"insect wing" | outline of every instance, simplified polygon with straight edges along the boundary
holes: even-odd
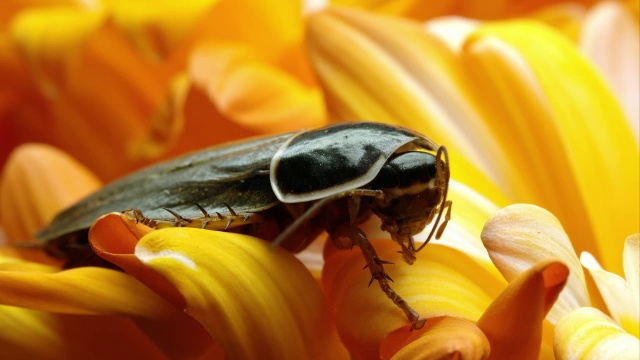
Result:
[[[373,180],[389,157],[402,147],[409,144],[407,150],[420,148],[433,151],[437,150],[437,145],[418,133],[400,127],[379,123],[345,123],[300,133],[293,137],[276,153],[271,168],[271,182],[277,197],[284,202],[298,202],[315,200],[357,188],[366,184]]]
[[[251,141],[238,142],[212,148],[188,155],[145,169],[114,182],[57,215],[49,226],[37,234],[38,238],[45,241],[55,239],[68,234],[89,228],[98,217],[110,212],[138,208],[149,218],[170,218],[171,216],[164,208],[168,208],[186,217],[203,217],[202,213],[195,204],[202,206],[211,214],[229,212],[225,204],[229,204],[236,212],[254,212],[268,208],[279,202],[271,190],[268,172],[271,160],[277,149],[294,134],[290,133]]]

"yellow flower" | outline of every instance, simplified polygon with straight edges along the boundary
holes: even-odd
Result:
[[[443,3],[428,7],[414,1],[348,2],[352,5],[409,18],[389,17],[351,8],[328,8],[304,17],[300,2],[284,0],[276,6],[248,1],[136,2],[114,0],[70,5],[63,0],[42,6],[21,5],[0,10],[0,110],[0,160],[6,161],[0,181],[0,222],[13,246],[0,246],[0,321],[21,331],[0,331],[0,347],[12,357],[59,358],[117,357],[272,358],[563,358],[584,354],[596,357],[612,349],[624,353],[637,344],[637,307],[603,295],[611,320],[597,308],[604,310],[572,249],[591,253],[616,274],[620,272],[621,239],[639,228],[638,175],[638,140],[632,136],[634,100],[620,97],[638,86],[621,81],[635,63],[601,55],[593,50],[607,41],[597,30],[624,36],[610,49],[613,55],[637,39],[638,26],[626,5],[604,3],[591,7],[542,1]],[[178,228],[154,231],[117,214],[106,214],[90,230],[90,246],[109,268],[83,267],[69,269],[24,244],[62,208],[115,177],[153,161],[220,142],[324,124],[328,118],[338,121],[360,119],[393,123],[416,129],[448,148],[451,156],[453,217],[440,241],[428,245],[412,266],[398,261],[397,247],[374,219],[362,226],[381,258],[396,262],[386,267],[394,289],[427,321],[424,329],[412,331],[402,311],[369,282],[360,251],[339,251],[329,242],[296,257],[280,249],[272,252],[264,241],[242,235]],[[627,271],[627,284],[583,256],[599,288],[638,297],[637,272]],[[530,202],[549,208],[560,220],[537,208],[527,207],[518,222],[506,215],[515,208],[497,209],[513,202]],[[637,238],[630,239],[625,258],[637,257]],[[48,146],[23,143],[40,140],[66,150],[71,157]],[[471,16],[474,20],[432,17],[443,14]],[[528,15],[530,19],[477,21]]]

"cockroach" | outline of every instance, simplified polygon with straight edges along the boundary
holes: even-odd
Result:
[[[213,147],[147,168],[108,185],[57,215],[49,226],[37,234],[51,254],[71,260],[82,247],[90,251],[87,241],[88,230],[94,221],[103,214],[115,211],[122,212],[132,219],[154,228],[183,226],[222,231],[234,231],[262,238],[293,252],[300,252],[324,231],[339,249],[350,249],[356,244],[361,250],[372,276],[370,283],[377,280],[384,293],[403,311],[415,329],[421,328],[425,322],[389,285],[390,278],[382,267],[389,261],[381,260],[365,234],[358,226],[374,214],[382,220],[381,230],[388,232],[401,249],[404,261],[412,264],[416,255],[433,237],[439,238],[450,218],[451,202],[447,197],[450,174],[448,155],[445,147],[414,131],[397,126],[367,122],[337,123],[318,129],[283,134]],[[413,238],[432,222],[432,227],[424,243],[417,248]]]

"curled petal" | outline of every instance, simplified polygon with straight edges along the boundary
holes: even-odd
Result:
[[[589,297],[585,282],[584,272],[570,241],[560,223],[551,213],[537,206],[524,204],[517,204],[508,206],[496,213],[486,224],[481,235],[482,240],[489,252],[491,258],[504,277],[509,281],[539,262],[549,258],[560,258],[570,270],[570,275],[565,289],[549,314],[549,320],[553,323],[566,312],[581,306],[589,306]]]
[[[537,359],[540,351],[542,336],[543,323],[547,313],[557,298],[566,283],[569,273],[569,268],[558,260],[545,260],[538,263],[520,275],[513,279],[508,288],[491,304],[477,324],[487,337],[491,345],[491,357],[497,359],[515,358],[520,359]]]
[[[424,319],[448,315],[476,321],[492,300],[505,286],[504,281],[465,254],[455,249],[431,243],[420,253],[416,262],[412,266],[402,262],[396,244],[389,239],[371,242],[381,259],[394,262],[394,264],[385,266],[385,270],[394,281],[390,284],[394,291],[399,295]],[[325,290],[335,312],[336,324],[343,342],[354,356],[360,358],[379,358],[381,344],[387,336],[398,329],[403,329],[399,333],[407,337],[411,334],[408,330],[410,324],[402,311],[374,284],[367,288],[371,275],[367,268],[363,270],[364,260],[359,249],[347,250],[338,250],[330,245],[325,251],[325,266],[322,279]],[[395,338],[394,342],[404,340]]]
[[[185,304],[183,296],[163,277],[156,272],[152,271],[139,260],[134,254],[137,243],[143,236],[153,231],[151,228],[136,222],[119,213],[112,213],[103,216],[96,221],[89,231],[89,241],[93,250],[97,255],[121,268],[178,308],[184,308]]]
[[[13,151],[4,168],[0,182],[0,220],[10,241],[19,242],[32,240],[34,233],[48,223],[57,212],[100,187],[100,181],[87,169],[65,153],[53,147],[42,144],[24,144]]]
[[[557,359],[584,359],[588,360],[603,359],[640,359],[640,340],[626,332],[607,316],[595,308],[585,307],[573,311],[562,317],[558,322],[555,329],[554,351]]]
[[[405,329],[398,330],[385,339],[381,348],[381,358],[390,358],[394,360],[409,359],[485,359],[489,356],[490,348],[488,339],[477,326],[471,322],[463,319],[451,317],[440,317],[429,319],[424,328],[420,331],[413,331],[409,338],[405,334],[401,334]],[[403,343],[393,341],[397,338],[403,339]],[[402,346],[398,350],[393,346]]]
[[[587,268],[593,277],[600,293],[603,298],[612,317],[628,332],[638,338],[640,325],[638,317],[638,308],[640,305],[640,299],[638,296],[638,279],[637,275],[638,269],[638,236],[628,238],[625,245],[625,270],[629,269],[630,277],[627,281],[618,275],[604,270],[593,256],[587,252],[581,253],[581,261],[584,267]],[[635,260],[630,258],[635,256]],[[627,266],[627,262],[632,263]],[[630,268],[635,265],[634,269]]]
[[[206,91],[222,113],[242,125],[264,132],[280,132],[294,130],[304,127],[316,127],[325,123],[324,102],[319,89],[307,86],[291,75],[261,60],[245,47],[223,47],[212,45],[201,45],[193,54],[190,65],[190,71],[194,82]]]
[[[151,232],[142,238],[136,247],[135,254],[142,262],[172,283],[184,297],[186,302],[185,312],[200,322],[217,342],[228,358],[256,358],[261,357],[286,358],[341,356],[345,355],[337,340],[337,336],[329,318],[323,295],[315,280],[299,261],[282,249],[270,249],[266,242],[243,235],[185,228],[169,228]]]

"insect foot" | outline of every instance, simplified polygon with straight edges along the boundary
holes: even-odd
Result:
[[[391,288],[389,281],[394,282],[391,278],[385,271],[383,265],[392,263],[379,258],[374,248],[369,241],[364,233],[356,226],[345,225],[329,233],[333,242],[337,242],[344,243],[344,237],[349,237],[354,245],[360,247],[366,262],[365,268],[369,268],[372,276],[368,286],[370,286],[374,280],[377,280],[381,289],[392,301],[397,306],[403,311],[412,325],[412,330],[417,330],[422,328],[425,323],[425,319],[420,319],[419,314],[408,305],[406,301]]]

